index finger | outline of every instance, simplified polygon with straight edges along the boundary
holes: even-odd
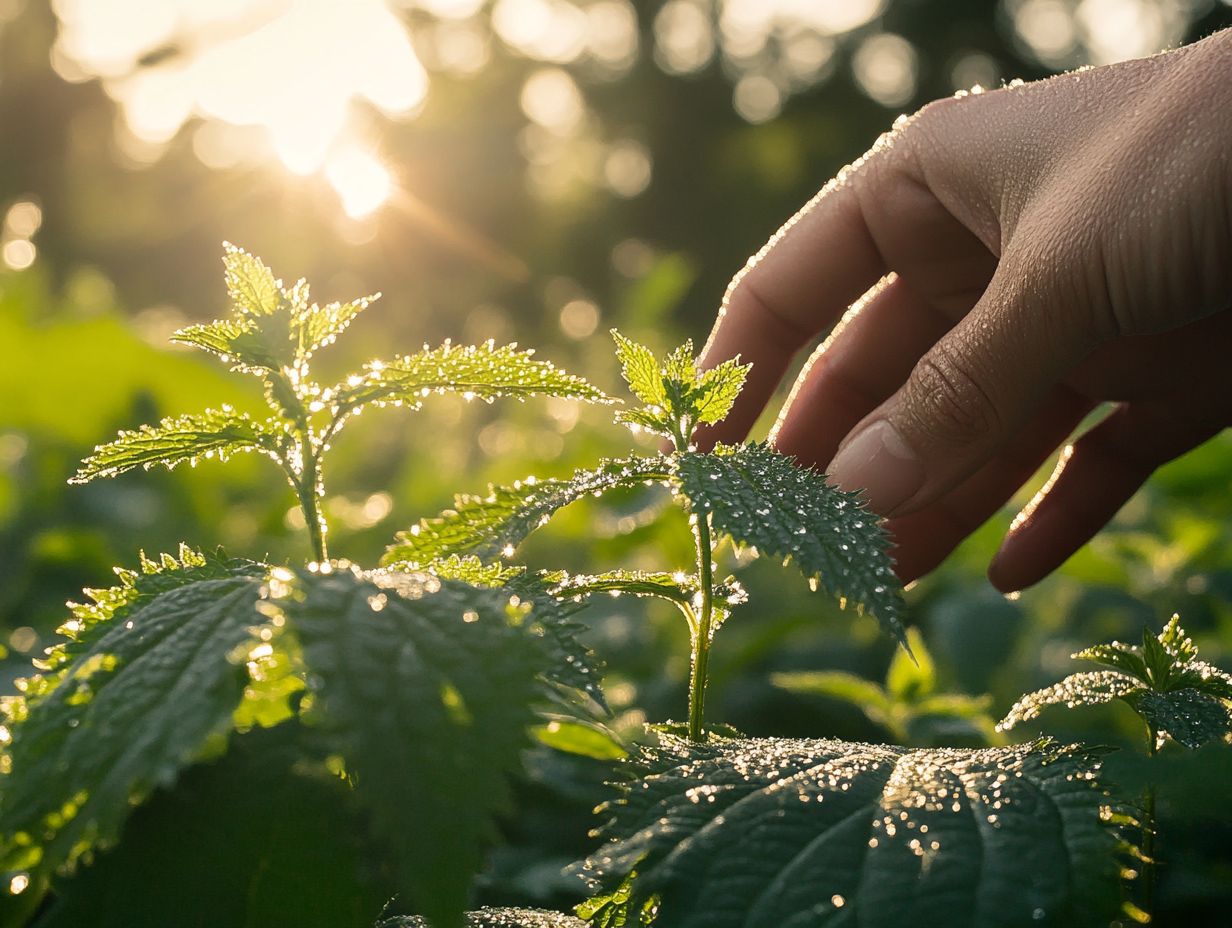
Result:
[[[706,449],[718,441],[735,442],[744,438],[778,386],[793,356],[818,334],[832,325],[845,310],[888,271],[864,216],[855,189],[856,175],[866,171],[869,159],[887,157],[889,145],[882,142],[872,152],[844,169],[782,226],[733,279],[727,289],[715,325],[702,353],[701,366],[707,369],[738,355],[744,363],[752,363],[746,386],[725,420],[698,433],[698,444]]]

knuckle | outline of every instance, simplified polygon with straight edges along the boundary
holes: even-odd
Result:
[[[913,429],[935,442],[950,445],[965,444],[998,434],[1001,424],[996,405],[968,360],[959,357],[951,350],[938,345],[917,363],[911,379],[907,407]]]

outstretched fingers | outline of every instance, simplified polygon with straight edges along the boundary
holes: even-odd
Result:
[[[1224,417],[1187,417],[1183,403],[1131,403],[1122,405],[1062,453],[1052,477],[1016,519],[988,569],[992,585],[1005,592],[1021,590],[1043,579],[1092,538],[1119,510],[1158,467],[1207,441],[1221,431]]]

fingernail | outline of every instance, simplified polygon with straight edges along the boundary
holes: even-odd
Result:
[[[870,508],[886,517],[916,493],[924,481],[923,463],[894,427],[887,420],[878,420],[865,427],[841,448],[828,469],[830,481],[845,490],[863,490]]]

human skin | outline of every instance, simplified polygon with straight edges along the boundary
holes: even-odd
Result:
[[[1046,576],[1096,533],[1156,469],[1232,425],[1232,29],[1195,44],[1148,58],[932,103],[898,124],[799,211],[733,279],[702,358],[706,368],[736,355],[753,364],[747,386],[727,420],[697,435],[700,446],[742,440],[775,391],[793,358],[820,333],[835,327],[804,367],[772,430],[772,442],[846,489],[862,489],[893,535],[898,575],[907,582],[932,570],[967,535],[997,511],[1068,438],[1091,411],[1108,403],[1108,415],[1062,451],[1052,481],[1014,521],[988,571],[1001,591],[1019,590]]]

